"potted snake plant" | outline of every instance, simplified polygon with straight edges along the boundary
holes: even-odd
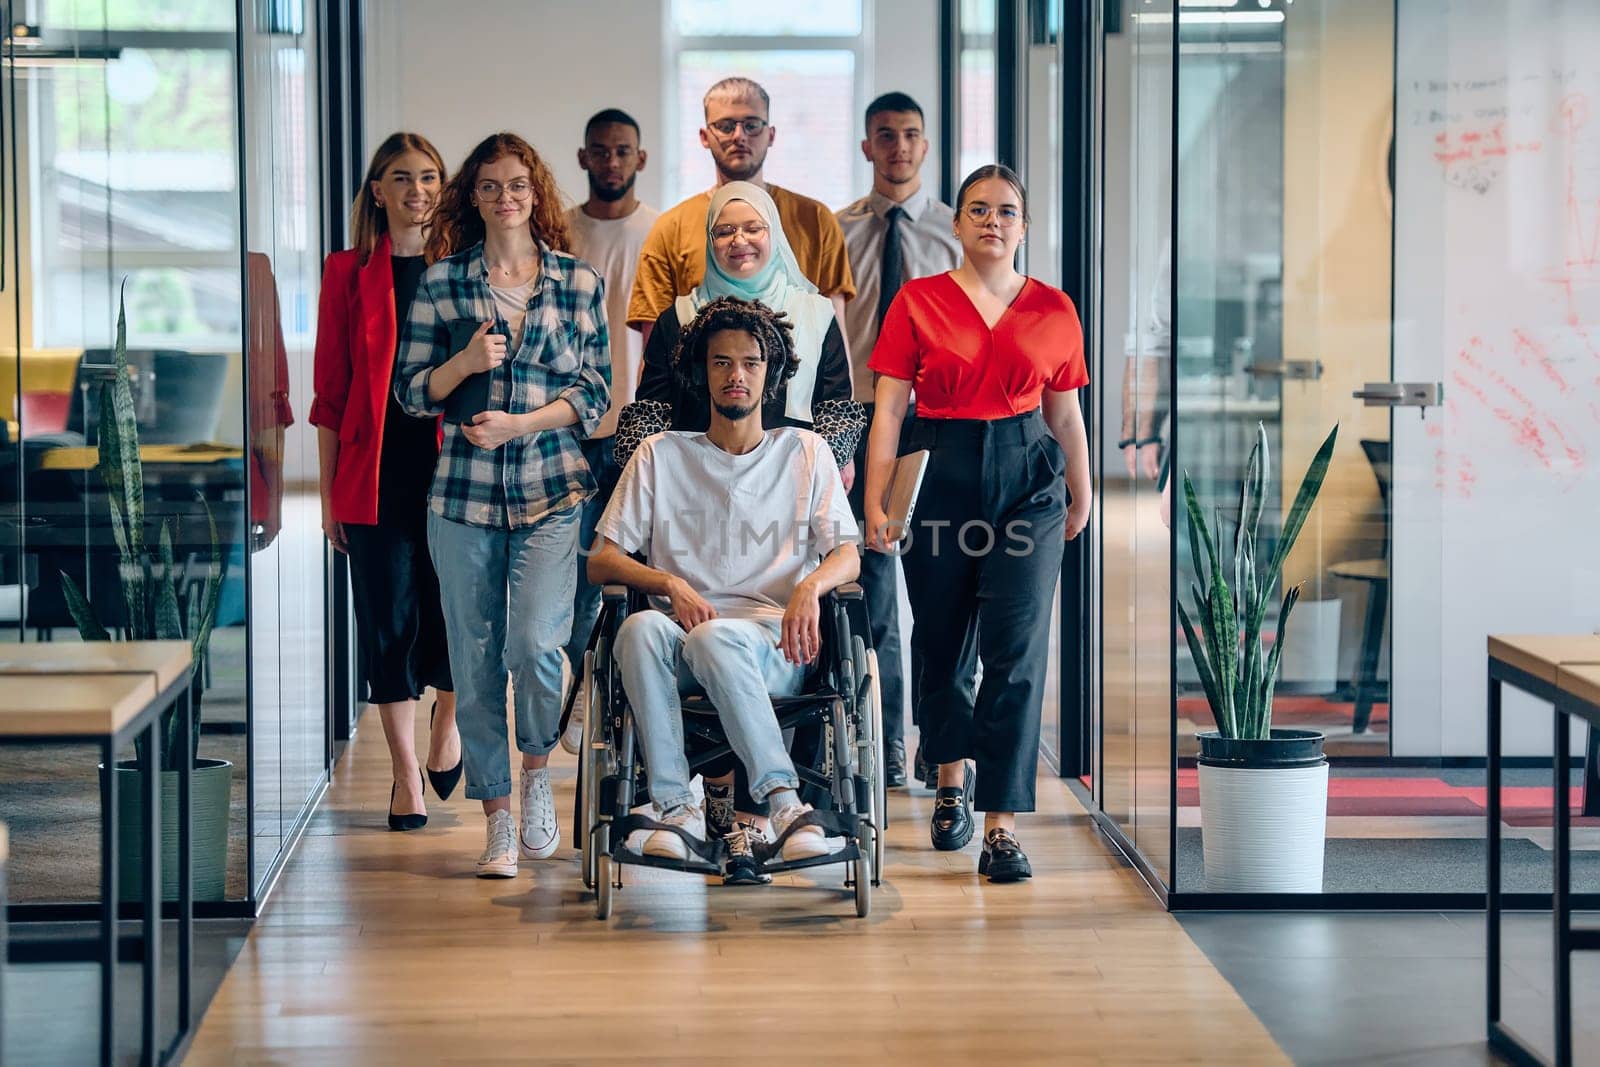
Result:
[[[107,492],[110,524],[118,552],[123,636],[128,640],[189,639],[193,656],[189,683],[193,710],[190,752],[195,753],[191,778],[193,887],[196,900],[222,900],[225,893],[232,772],[230,761],[198,758],[205,657],[216,616],[223,576],[217,526],[208,504],[200,497],[209,528],[210,555],[202,588],[183,593],[185,570],[174,559],[172,531],[163,519],[154,548],[147,544],[142,464],[126,352],[126,321],[120,298],[112,379],[101,389],[98,422],[98,471]],[[180,719],[175,708],[164,711],[161,721],[161,862],[164,900],[177,899],[177,810]],[[113,773],[124,777],[119,781],[119,892],[123,900],[142,900],[142,792],[137,786],[137,761],[119,761]],[[111,635],[73,578],[61,573],[65,600],[83,641],[111,641]]]
[[[1325,438],[1304,477],[1269,556],[1262,558],[1261,522],[1270,480],[1268,441],[1261,424],[1246,467],[1229,558],[1220,508],[1208,526],[1187,473],[1183,481],[1188,538],[1197,579],[1191,588],[1193,617],[1178,600],[1182,629],[1218,729],[1198,733],[1201,816],[1206,889],[1215,892],[1321,892],[1326,824],[1328,769],[1321,732],[1272,728],[1272,704],[1289,618],[1301,592],[1297,583],[1284,593],[1270,650],[1263,632],[1270,601],[1275,596],[1283,568],[1324,482],[1337,438],[1337,425]]]

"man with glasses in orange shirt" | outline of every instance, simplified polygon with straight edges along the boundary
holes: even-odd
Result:
[[[767,152],[775,141],[775,127],[769,122],[770,100],[766,91],[753,80],[732,76],[713,85],[704,98],[705,125],[700,131],[700,142],[710,152],[716,167],[718,187],[732,181],[747,181],[763,186],[771,196],[802,273],[833,301],[839,322],[844,322],[844,305],[856,293],[842,231],[832,212],[824,204],[762,180]],[[645,335],[677,297],[689,294],[705,275],[706,214],[710,204],[711,189],[686,199],[660,216],[644,243],[628,309],[628,324]]]

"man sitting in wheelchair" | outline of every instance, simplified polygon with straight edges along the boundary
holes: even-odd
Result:
[[[730,746],[746,770],[752,798],[768,803],[770,828],[786,862],[826,856],[839,846],[813,824],[789,829],[811,809],[798,797],[799,782],[770,697],[798,695],[820,651],[821,597],[858,576],[857,531],[833,453],[817,433],[792,427],[763,430],[761,406],[796,372],[788,325],[780,313],[730,297],[708,304],[684,332],[674,356],[674,370],[686,386],[710,391],[711,427],[704,433],[671,431],[644,439],[627,465],[596,531],[603,540],[587,564],[591,582],[622,584],[650,596],[653,610],[631,613],[618,629],[614,653],[635,723],[658,821],[704,840],[706,820],[691,791],[680,695],[702,690],[715,707]],[[685,861],[689,851],[678,833],[655,829],[641,845],[646,855]],[[729,881],[762,881],[743,842],[730,845]],[[744,854],[746,878],[734,878],[733,861]],[[732,785],[708,781],[708,791]]]

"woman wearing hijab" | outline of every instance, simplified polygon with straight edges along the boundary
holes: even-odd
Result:
[[[770,195],[756,184],[733,181],[716,190],[707,213],[707,269],[704,282],[659,315],[646,343],[642,374],[635,398],[671,403],[675,430],[704,431],[710,427],[710,402],[707,393],[683,390],[672,370],[672,356],[682,330],[709,302],[726,295],[757,302],[786,314],[793,329],[794,350],[798,363],[796,374],[763,408],[763,425],[812,427],[814,405],[832,399],[849,401],[852,395],[850,370],[843,339],[832,305],[801,272]],[[847,488],[853,479],[853,468],[843,472]]]

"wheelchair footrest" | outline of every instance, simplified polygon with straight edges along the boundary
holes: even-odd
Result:
[[[783,869],[795,869],[800,866],[812,866],[824,863],[841,862],[845,856],[840,852],[791,863],[782,863],[781,858],[782,845],[792,836],[806,827],[818,827],[826,837],[842,837],[846,839],[846,851],[853,850],[859,831],[860,822],[858,816],[830,810],[811,810],[797,819],[773,842],[756,842],[754,849],[756,858],[768,872],[774,872]],[[777,865],[772,862],[776,857],[781,861]]]
[[[634,813],[612,822],[612,853],[614,859],[621,852],[651,861],[661,860],[675,869],[692,869],[681,865],[685,862],[667,858],[648,856],[626,849],[627,838],[637,831],[663,831],[677,835],[692,856],[698,856],[700,860],[711,868],[710,873],[720,874],[724,855],[724,847],[721,840],[707,841],[694,837],[681,828],[662,823],[646,815]]]
[[[687,860],[681,860],[645,854],[626,847],[624,843],[619,842],[612,845],[611,855],[612,861],[621,864],[652,867],[677,872],[719,877],[723,874],[721,866],[710,864],[692,854]]]
[[[761,864],[761,872],[768,874],[779,874],[814,867],[852,862],[860,857],[861,853],[853,840],[847,839],[844,847],[839,851],[825,855],[790,861],[783,860],[780,853],[774,853],[773,857]]]

